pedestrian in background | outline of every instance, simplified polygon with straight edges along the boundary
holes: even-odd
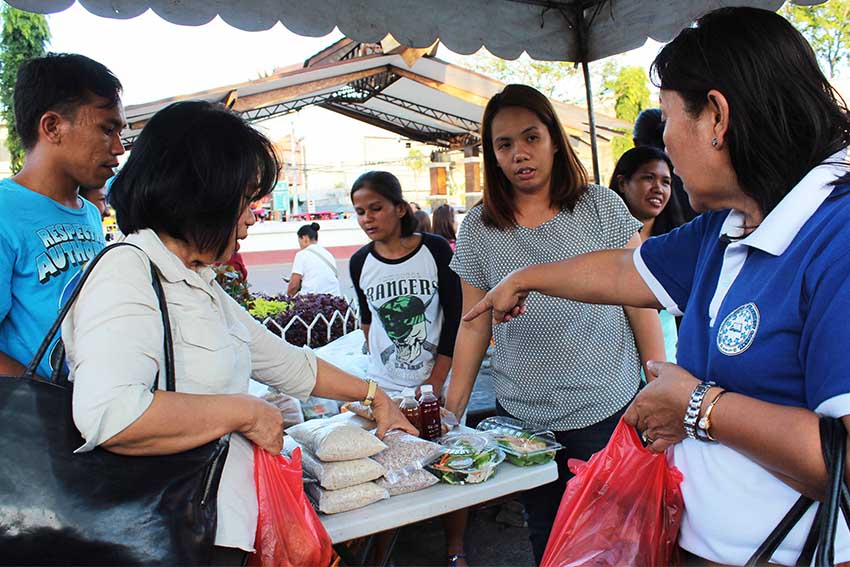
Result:
[[[454,208],[447,204],[443,204],[433,212],[433,233],[439,235],[446,239],[454,252],[456,248],[456,239],[457,223]]]
[[[300,251],[296,253],[286,295],[292,296],[298,293],[323,293],[341,296],[338,268],[334,256],[325,248],[318,244],[318,234],[321,227],[317,222],[301,226],[297,232]]]
[[[414,217],[417,223],[417,231],[421,233],[432,233],[432,225],[430,217],[427,212],[422,210],[414,211]]]

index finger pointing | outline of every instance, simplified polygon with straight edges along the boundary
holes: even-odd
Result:
[[[463,317],[463,321],[471,321],[484,314],[491,310],[491,306],[488,300],[485,298],[472,307]]]

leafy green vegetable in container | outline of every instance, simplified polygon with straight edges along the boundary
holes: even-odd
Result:
[[[499,416],[483,420],[476,428],[492,436],[497,442],[499,447],[505,452],[507,461],[518,466],[528,466],[548,463],[554,459],[555,452],[563,446],[555,440],[554,434],[550,431],[540,430],[513,418]]]
[[[457,434],[444,437],[439,440],[446,450],[440,459],[429,466],[432,472],[442,481],[449,484],[471,484],[483,482],[490,478],[495,472],[497,465],[501,463],[505,457],[504,453],[491,438],[478,434]]]

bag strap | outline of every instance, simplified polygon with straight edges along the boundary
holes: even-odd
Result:
[[[819,532],[820,534],[815,560],[817,565],[834,565],[834,544],[837,530],[842,490],[842,485],[845,485],[844,476],[846,461],[846,430],[841,420],[833,418],[821,418],[820,425],[823,452],[829,478],[827,497],[821,506],[824,510]],[[850,518],[845,516],[845,521],[850,528]]]
[[[326,258],[323,256],[316,250],[309,247],[305,249],[305,250],[311,253],[318,258],[323,262],[332,270],[334,274],[337,279],[339,278],[338,273],[337,267],[333,264]]]
[[[834,545],[838,521],[838,512],[841,511],[850,529],[850,493],[844,480],[844,469],[846,461],[846,430],[842,420],[828,417],[821,417],[819,424],[822,451],[829,478],[827,497],[823,503],[819,504],[810,530],[796,564],[810,566],[814,556],[816,565],[834,565]],[[809,509],[814,500],[802,495],[747,562],[747,566],[764,565],[768,562],[780,545]]]
[[[23,378],[36,379],[35,374],[37,368],[60,329],[62,324],[82,290],[83,286],[96,266],[108,251],[123,246],[131,246],[140,250],[138,246],[125,242],[119,242],[104,248],[86,267],[76,287],[51,326],[32,359],[22,375]],[[156,293],[164,329],[164,342],[167,390],[175,392],[175,377],[173,343],[165,295],[157,270],[152,261],[148,257],[152,280],[152,284]],[[153,389],[158,389],[159,375],[157,375]],[[66,377],[63,377],[64,385],[69,385]],[[54,371],[53,376],[58,376],[58,373]]]
[[[777,525],[746,563],[746,566],[753,567],[760,565],[766,565],[775,552],[790,532],[802,518],[808,510],[813,502],[813,500],[802,494],[786,515]]]

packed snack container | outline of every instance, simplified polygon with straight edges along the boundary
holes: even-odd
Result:
[[[504,416],[497,416],[485,419],[480,422],[476,429],[490,435],[496,441],[510,463],[519,466],[528,466],[544,464],[553,460],[557,451],[563,447],[556,439],[552,431],[537,428],[520,420]]]

